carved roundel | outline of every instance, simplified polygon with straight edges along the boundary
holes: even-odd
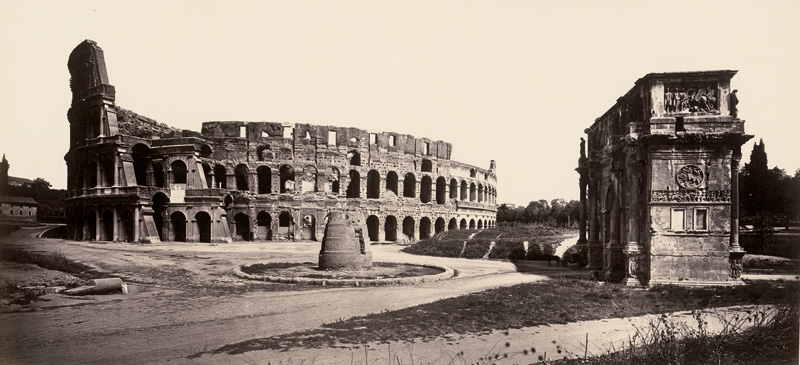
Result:
[[[703,183],[705,179],[704,173],[702,169],[695,165],[686,165],[679,169],[676,178],[679,186],[685,189],[696,189],[700,187]]]

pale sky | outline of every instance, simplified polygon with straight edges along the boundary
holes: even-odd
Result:
[[[219,1],[140,1],[136,2],[76,1],[31,2],[0,0],[0,152],[8,156],[12,176],[47,179],[56,188],[65,188],[69,130],[66,115],[71,100],[67,59],[72,49],[85,39],[93,39],[104,50],[110,83],[117,88],[117,105],[175,127],[199,131],[203,121],[230,120],[308,123],[404,133],[453,143],[452,159],[487,169],[492,158],[497,161],[498,203],[526,204],[535,199],[578,198],[577,157],[583,131],[646,73],[727,69],[740,70],[731,83],[739,92],[739,117],[746,120],[746,133],[757,136],[742,148],[746,163],[755,140],[765,139],[770,167],[777,165],[793,174],[800,164],[800,1],[235,1],[231,6]]]

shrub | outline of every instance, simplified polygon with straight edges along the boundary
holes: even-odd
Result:
[[[523,242],[518,239],[504,239],[502,238],[495,241],[496,243],[492,251],[488,258],[497,259],[524,260],[526,257]]]

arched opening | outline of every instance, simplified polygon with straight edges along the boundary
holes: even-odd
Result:
[[[477,229],[483,229],[483,220],[478,220],[477,223]]]
[[[88,237],[84,238],[89,241],[93,241],[96,240],[97,234],[97,228],[96,224],[97,218],[95,211],[91,210],[88,214],[87,218],[86,223],[88,227]]]
[[[187,168],[185,163],[181,160],[174,160],[170,165],[172,173],[173,178],[172,183],[177,184],[187,184]]]
[[[101,232],[100,230],[101,235],[100,240],[103,241],[109,241],[113,240],[114,220],[114,216],[113,212],[109,210],[105,210],[102,215],[101,220]]]
[[[346,198],[360,198],[360,173],[356,170],[350,170],[349,175],[350,180],[348,186],[346,194]]]
[[[356,151],[352,151],[348,152],[347,156],[349,160],[349,164],[355,166],[361,166],[361,159],[360,155],[361,154]]]
[[[466,181],[462,180],[460,190],[460,200],[462,201],[466,201],[468,197],[468,186]]]
[[[153,162],[152,164],[153,176],[154,181],[153,182],[156,187],[164,187],[164,171],[163,166],[161,162]]]
[[[213,181],[213,173],[211,168],[209,164],[207,163],[202,163],[203,175],[204,178],[206,182],[206,187],[209,188],[214,188],[212,183]]]
[[[170,216],[172,233],[174,241],[179,242],[186,242],[186,218],[184,214],[179,211],[174,211]]]
[[[339,172],[338,168],[333,167],[329,167],[327,173],[328,187],[328,191],[333,194],[337,195],[340,193]]]
[[[375,199],[380,198],[380,174],[375,170],[369,170],[367,178],[367,198],[371,198]]]
[[[119,226],[120,230],[118,236],[118,240],[122,242],[132,242],[134,237],[134,217],[132,211],[128,210],[124,210],[120,215],[120,224]]]
[[[431,234],[430,235],[431,229],[431,222],[429,218],[427,217],[422,217],[420,221],[419,232],[420,239],[426,239],[430,238]]]
[[[424,172],[432,172],[432,164],[431,160],[425,159],[423,159],[421,165],[421,171]]]
[[[471,183],[470,186],[469,197],[469,201],[474,202],[476,199],[476,185],[473,183]]]
[[[260,166],[257,168],[258,190],[258,194],[270,194],[272,189],[272,184],[271,169],[267,166]]]
[[[194,218],[196,222],[198,229],[199,242],[207,243],[211,243],[211,217],[207,212],[201,211],[196,214]]]
[[[89,188],[93,188],[97,187],[97,163],[94,161],[92,161],[87,164],[87,166],[85,170],[87,186]]]
[[[453,199],[457,199],[458,197],[458,183],[456,179],[452,179],[450,180],[449,191],[449,198]]]
[[[470,169],[470,176],[471,178],[475,178],[476,176],[476,171],[473,167],[473,169]]]
[[[456,219],[452,217],[448,223],[448,230],[454,230],[458,229],[458,224]]]
[[[467,223],[466,219],[461,219],[460,222],[459,226],[461,230],[467,229]]]
[[[147,163],[149,158],[150,148],[145,145],[140,143],[135,145],[132,149],[132,154],[135,178],[136,178],[136,184],[140,186],[147,186]]]
[[[216,164],[214,167],[214,174],[217,186],[213,187],[216,188],[227,189],[227,172],[224,166],[220,164]]]
[[[295,176],[294,167],[287,165],[283,165],[279,168],[280,180],[280,193],[290,193],[294,192],[295,188]]]
[[[413,198],[416,196],[416,180],[414,174],[410,173],[406,173],[404,180],[404,192],[403,196]]]
[[[432,181],[431,177],[426,175],[422,177],[420,184],[420,201],[423,203],[428,203],[431,201],[432,189]]]
[[[273,153],[270,150],[270,145],[262,145],[257,148],[257,157],[258,161],[272,160],[274,157]]]
[[[213,151],[209,145],[205,144],[204,144],[200,146],[200,157],[205,158],[211,158]]]
[[[248,173],[248,167],[244,164],[238,164],[234,170],[235,177],[236,181],[237,190],[244,191],[249,190]]]
[[[115,186],[116,184],[114,175],[116,168],[113,158],[104,158],[102,164],[103,170],[102,179],[103,177],[102,186],[107,187]]]
[[[445,178],[443,177],[439,177],[437,178],[436,187],[436,200],[437,204],[445,204],[446,200],[446,188],[447,184]]]
[[[279,226],[278,237],[282,238],[291,239],[293,238],[293,232],[292,227],[294,219],[289,212],[284,211],[279,214]]]
[[[479,184],[478,187],[478,191],[477,200],[478,202],[482,202],[484,199],[484,188],[482,184]]]
[[[403,222],[402,231],[408,241],[414,241],[415,225],[414,219],[412,217],[408,216],[404,218]]]
[[[384,224],[384,228],[385,240],[393,242],[397,240],[397,219],[393,216],[387,216]]]
[[[389,171],[386,177],[386,190],[389,191],[393,192],[395,196],[399,196],[398,189],[398,177],[397,173],[393,171]]]
[[[441,233],[445,231],[445,221],[443,218],[439,217],[435,222],[434,231],[435,229],[435,234],[437,234]]]
[[[165,216],[167,203],[169,203],[169,198],[163,193],[157,193],[152,197],[153,205],[153,216],[156,227],[157,232],[161,241],[164,241],[163,228],[163,224]]]
[[[476,223],[474,219],[471,219],[469,222],[469,229],[476,229]]]
[[[301,228],[302,239],[316,241],[316,219],[314,215],[308,214],[303,217],[302,222],[302,230]]]
[[[368,232],[369,240],[374,242],[375,241],[379,241],[379,232],[380,222],[378,217],[374,215],[370,215],[367,219],[366,223],[367,223]]]
[[[304,167],[301,182],[301,192],[305,193],[316,192],[318,191],[317,186],[317,170],[315,166],[308,166]]]
[[[270,214],[263,210],[258,213],[257,217],[258,233],[258,240],[272,240],[272,236],[271,221],[272,219]]]
[[[250,219],[248,215],[244,213],[238,213],[234,216],[235,226],[235,238],[246,241],[251,241],[252,237],[250,231]]]

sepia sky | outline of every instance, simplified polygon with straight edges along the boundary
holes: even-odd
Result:
[[[776,165],[793,174],[800,166],[800,13],[799,1],[237,1],[228,6],[218,1],[63,2],[59,1],[29,2],[0,0],[0,152],[8,156],[12,176],[47,179],[56,188],[66,188],[66,167],[63,157],[68,148],[69,130],[66,115],[71,99],[67,61],[71,50],[85,39],[93,39],[104,50],[110,83],[116,87],[116,104],[174,127],[199,131],[203,121],[230,120],[308,123],[397,132],[453,143],[452,159],[487,169],[492,158],[497,161],[498,203],[527,204],[530,200],[578,197],[577,157],[583,131],[646,73],[726,69],[740,70],[731,83],[739,92],[739,117],[746,120],[746,132],[757,137],[742,148],[746,163],[754,141],[764,138],[771,168]]]

